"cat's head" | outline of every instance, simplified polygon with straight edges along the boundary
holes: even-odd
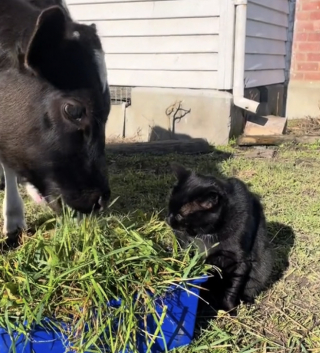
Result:
[[[172,228],[178,236],[188,238],[199,237],[214,233],[222,220],[224,211],[227,204],[226,183],[212,176],[205,176],[186,169],[182,165],[172,164],[171,167],[177,179],[177,183],[173,188],[170,198],[168,211],[167,222]]]

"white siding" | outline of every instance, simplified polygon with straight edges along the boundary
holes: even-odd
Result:
[[[246,87],[254,87],[271,84],[282,83],[285,81],[285,71],[286,49],[288,22],[289,4],[289,0],[249,0],[247,12],[247,33],[246,46],[245,77],[245,83]]]
[[[232,89],[233,83],[234,14],[235,14],[234,0],[66,0],[73,18],[82,23],[95,23],[102,41],[107,63],[109,84],[119,86],[134,86],[211,89]],[[245,72],[245,86],[250,87],[285,82],[285,64],[288,21],[289,0],[248,0]]]
[[[221,59],[218,54],[221,43],[219,36],[221,29],[220,14],[221,0],[104,0],[66,0],[73,19],[83,23],[96,23],[106,56],[109,85],[187,88],[223,88],[223,77],[219,76],[218,69]]]

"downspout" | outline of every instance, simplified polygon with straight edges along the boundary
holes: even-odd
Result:
[[[247,11],[247,0],[234,0],[235,10],[235,35],[234,58],[234,65],[233,88],[233,104],[245,110],[253,113],[257,113],[259,103],[244,97],[244,83],[245,61],[245,53],[246,33]]]

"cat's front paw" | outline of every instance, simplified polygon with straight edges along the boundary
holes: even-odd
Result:
[[[237,310],[237,305],[236,301],[229,298],[224,298],[222,301],[222,309],[227,312],[232,316],[236,316]]]
[[[246,304],[250,305],[254,304],[255,300],[255,298],[250,296],[243,295],[241,298],[242,301]]]

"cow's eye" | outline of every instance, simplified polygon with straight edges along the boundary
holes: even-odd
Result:
[[[82,117],[83,117],[85,112],[85,108],[83,106],[76,104],[78,105],[68,103],[64,105],[64,112],[68,118],[74,120],[81,121]]]

